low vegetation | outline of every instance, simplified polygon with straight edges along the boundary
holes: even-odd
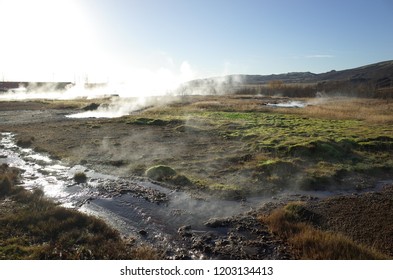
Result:
[[[3,164],[0,168],[0,225],[0,259],[155,259],[159,258],[159,254],[152,248],[145,246],[138,247],[127,243],[121,238],[119,233],[97,218],[69,209],[64,208],[57,205],[43,196],[43,192],[37,189],[31,192],[15,185],[19,171],[15,168],[11,168]]]
[[[78,172],[74,174],[74,181],[77,183],[82,184],[80,183],[85,183],[87,180],[87,175],[83,172]]]
[[[150,168],[146,170],[145,175],[149,178],[153,180],[170,183],[176,186],[180,186],[184,187],[189,186],[193,186],[194,184],[185,176],[177,173],[175,170],[168,166],[162,165],[158,165],[156,166],[150,167]]]
[[[196,153],[193,160],[187,162],[188,168],[184,168],[176,158],[170,160],[161,159],[164,164],[170,163],[173,168],[197,180],[209,189],[224,189],[216,186],[227,186],[226,189],[236,189],[244,194],[261,193],[287,188],[309,190],[325,190],[334,187],[351,189],[369,187],[371,178],[388,176],[393,169],[393,130],[390,124],[393,123],[393,102],[383,100],[349,99],[323,99],[303,100],[313,105],[302,108],[272,108],[265,105],[266,99],[249,97],[235,96],[223,101],[221,97],[196,98],[185,97],[177,103],[148,109],[136,115],[124,117],[120,120],[130,124],[149,126],[161,126],[172,131],[175,136],[187,138],[192,134],[208,141],[218,136],[221,142],[209,142],[198,144],[207,146],[203,159]],[[285,102],[287,99],[271,99],[270,102]],[[209,169],[209,176],[199,176]],[[355,177],[359,180],[346,180]]]
[[[146,176],[154,180],[163,181],[168,180],[177,174],[175,170],[168,166],[160,165],[156,166],[154,166],[146,170]]]
[[[272,194],[286,189],[307,190],[363,189],[373,186],[377,180],[389,178],[393,168],[393,100],[346,98],[324,98],[298,99],[310,105],[303,108],[275,108],[265,105],[291,101],[287,98],[263,97],[252,95],[232,95],[228,96],[181,96],[169,103],[150,107],[127,116],[113,119],[91,119],[64,123],[63,131],[59,131],[57,124],[48,124],[46,129],[39,130],[25,126],[18,127],[18,139],[35,137],[31,144],[34,149],[47,152],[54,158],[64,158],[70,162],[96,165],[102,162],[102,172],[113,172],[118,175],[126,176],[130,174],[143,176],[148,168],[160,165],[169,166],[178,173],[173,182],[178,186],[189,186],[222,194],[227,191],[238,197],[257,194]],[[118,131],[113,139],[107,136],[113,134],[113,129]],[[99,150],[100,154],[87,152],[90,149]],[[56,101],[66,106],[68,101]],[[171,178],[165,182],[171,183]]]
[[[274,210],[271,214],[260,218],[262,222],[267,224],[271,232],[286,241],[293,249],[298,258],[303,259],[343,260],[378,259],[389,259],[389,256],[383,254],[373,248],[360,244],[356,243],[348,237],[338,233],[319,230],[312,225],[312,221],[319,218],[311,212],[306,210],[301,203],[288,203],[285,207]]]

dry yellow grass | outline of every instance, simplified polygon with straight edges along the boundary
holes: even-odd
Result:
[[[322,118],[340,120],[347,119],[362,120],[370,123],[379,124],[393,124],[393,100],[370,99],[348,98],[330,98],[328,99],[309,99],[308,101],[311,105],[296,111],[298,113],[307,117]],[[283,108],[279,111],[287,113],[294,113],[293,109]]]
[[[311,259],[336,260],[340,259],[347,260],[372,259],[388,259],[390,258],[374,249],[361,244],[356,243],[348,237],[338,233],[323,231],[315,228],[311,225],[301,220],[302,218],[299,214],[299,209],[302,210],[302,204],[289,203],[286,207],[274,210],[270,215],[261,217],[261,221],[267,224],[272,233],[287,241],[300,259]]]
[[[158,260],[162,259],[162,257],[158,251],[152,247],[146,245],[142,245],[132,249],[132,256],[134,260]]]
[[[343,98],[339,97],[333,98],[314,98],[310,99],[300,98],[296,98],[296,100],[303,100],[311,105],[304,108],[274,108],[265,106],[266,102],[285,102],[285,99],[273,98],[256,98],[238,96],[231,98],[220,96],[210,96],[198,102],[188,105],[187,109],[196,110],[204,109],[243,112],[277,112],[287,114],[298,114],[307,117],[340,120],[360,120],[375,124],[393,124],[393,100],[389,99],[385,100],[381,99],[349,98]]]

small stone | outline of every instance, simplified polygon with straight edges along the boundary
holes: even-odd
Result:
[[[138,233],[142,236],[147,236],[148,234],[149,233],[145,230],[140,230]]]

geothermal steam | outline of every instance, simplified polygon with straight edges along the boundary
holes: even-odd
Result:
[[[165,68],[161,68],[155,71],[140,69],[127,73],[127,81],[114,82],[110,82],[103,86],[92,88],[87,87],[83,84],[71,84],[61,91],[56,89],[54,85],[42,85],[30,84],[26,87],[21,87],[10,90],[6,93],[0,95],[0,100],[32,100],[36,99],[59,100],[66,100],[82,98],[89,99],[111,97],[111,103],[100,106],[95,111],[88,111],[67,116],[70,118],[110,118],[119,117],[147,107],[166,104],[176,100],[176,96],[185,95],[196,95],[223,94],[235,83],[240,83],[239,78],[227,77],[204,80],[189,81],[196,77],[190,66],[187,62],[183,62],[177,74],[175,72]]]

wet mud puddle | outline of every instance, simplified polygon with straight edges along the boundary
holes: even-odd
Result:
[[[0,164],[6,163],[23,170],[21,184],[27,189],[41,188],[46,195],[65,207],[74,208],[100,217],[116,228],[123,234],[127,236],[136,236],[152,243],[176,243],[178,228],[186,226],[191,227],[193,231],[210,231],[204,224],[211,218],[223,218],[251,210],[252,205],[256,206],[255,201],[239,202],[214,199],[198,199],[185,192],[175,191],[142,179],[128,178],[121,178],[96,172],[80,165],[74,166],[68,166],[60,161],[52,159],[45,154],[37,153],[33,149],[16,146],[14,135],[10,133],[1,133],[0,140]],[[87,176],[87,182],[81,184],[75,183],[73,177],[76,172],[84,172]]]

